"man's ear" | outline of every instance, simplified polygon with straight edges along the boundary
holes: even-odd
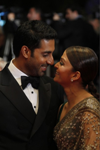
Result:
[[[31,52],[29,48],[25,45],[23,45],[21,49],[21,54],[22,54],[24,58],[30,58],[28,57],[32,54],[30,54]]]
[[[75,71],[77,72],[74,72],[72,79],[73,77],[73,81],[75,81],[81,78],[81,73],[79,71]]]

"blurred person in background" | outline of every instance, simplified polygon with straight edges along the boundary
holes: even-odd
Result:
[[[27,16],[28,20],[42,20],[42,12],[40,8],[35,7],[31,7],[28,12]]]
[[[0,57],[3,57],[4,49],[5,40],[5,36],[1,25],[0,27]]]
[[[100,34],[100,22],[99,18],[94,15],[96,14],[91,14],[88,18],[89,23],[92,25],[97,34]]]
[[[12,45],[13,41],[13,37],[15,33],[17,28],[18,28],[18,26],[15,22],[15,13],[13,12],[9,12],[7,15],[7,17],[5,25],[3,26],[3,30],[5,37],[5,41],[3,53],[3,58],[5,61],[9,61],[14,57],[13,50],[13,46]]]
[[[51,26],[52,27],[59,33],[61,31],[62,31],[63,26],[65,22],[65,20],[63,16],[63,14],[55,12],[54,12],[52,17],[52,21]],[[62,54],[62,44],[60,40],[59,35],[58,36],[56,40],[56,49],[54,53],[54,58],[57,60],[59,60]]]
[[[77,45],[82,46],[86,46],[92,48],[95,52],[97,51],[98,43],[98,38],[92,26],[92,25],[89,24],[82,15],[81,12],[81,8],[77,5],[71,5],[66,8],[66,15],[65,13],[66,22],[60,25],[56,28],[57,27],[53,28],[57,31],[60,44],[61,46],[62,44],[62,52],[63,54],[63,49],[65,49],[69,47],[69,46],[73,46]]]
[[[98,7],[97,7],[91,12],[92,13],[87,16],[87,20],[93,27],[98,37],[98,41],[97,39],[98,42],[97,47],[98,45],[96,52],[98,56],[99,60],[100,63],[100,19],[99,21],[100,17],[100,13]],[[99,89],[100,91],[100,72],[98,72],[96,79],[95,77],[95,82]]]
[[[96,33],[98,37],[98,41],[99,41],[100,31],[100,13],[98,7],[96,7],[95,10],[92,11],[91,14],[87,15],[87,21],[91,24],[94,29],[94,30]],[[98,53],[99,55],[99,51],[98,49]],[[98,48],[99,50],[99,47]]]

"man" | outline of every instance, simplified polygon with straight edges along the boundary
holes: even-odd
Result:
[[[42,20],[42,12],[40,8],[35,7],[31,7],[29,10],[28,14],[27,15],[28,20]]]
[[[44,75],[48,65],[53,65],[54,62],[52,54],[53,54],[55,47],[55,41],[56,33],[51,27],[40,21],[27,21],[18,28],[14,37],[13,46],[15,57],[0,73],[0,150],[56,150],[55,144],[53,140],[53,129],[56,123],[56,119],[59,106],[63,101],[63,92],[61,87],[53,81],[53,79]],[[31,83],[31,79],[34,80]],[[27,82],[29,78],[29,83]]]
[[[59,24],[59,26],[56,25],[56,27],[54,29],[57,31],[59,40],[59,45],[63,46],[62,47],[62,54],[63,52],[66,48],[67,48],[71,46],[78,46],[76,45],[88,47],[92,48],[96,53],[97,50],[98,38],[92,26],[92,25],[89,24],[82,15],[81,12],[80,7],[76,5],[68,6],[66,9],[66,16],[65,14],[66,22],[64,23],[58,22]]]
[[[16,17],[14,12],[9,12],[7,15],[7,17],[5,25],[4,24],[3,29],[5,36],[5,41],[4,48],[3,52],[4,50],[3,54],[3,58],[5,61],[9,61],[14,57],[12,44],[13,42],[13,38],[16,31],[18,27],[18,26],[15,21],[15,17]]]

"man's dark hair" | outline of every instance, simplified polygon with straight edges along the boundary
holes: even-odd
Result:
[[[36,12],[42,14],[42,10],[38,7],[32,7],[30,8],[34,8]]]
[[[35,12],[39,14],[41,18],[42,21],[43,17],[43,13],[42,9],[36,6],[32,6],[34,7],[30,7],[30,9],[35,9]]]
[[[67,9],[71,9],[71,11],[77,11],[79,15],[80,14],[82,13],[81,10],[81,9],[79,5],[69,5],[66,7],[66,11]]]
[[[45,23],[41,21],[37,20],[32,20],[34,21],[27,21],[22,24],[18,27],[14,37],[13,44],[14,53],[16,57],[18,57],[22,46],[25,45],[33,52],[35,48],[39,48],[40,46],[40,41],[43,39],[48,39],[46,40],[55,39],[57,35],[57,34],[55,30]]]

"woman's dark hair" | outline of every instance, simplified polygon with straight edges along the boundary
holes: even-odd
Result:
[[[57,35],[57,34],[55,30],[45,23],[41,21],[37,20],[32,20],[34,21],[27,21],[22,24],[18,27],[14,37],[13,44],[14,53],[16,57],[18,57],[22,46],[25,45],[33,52],[35,48],[39,48],[40,46],[40,41],[43,39],[48,39],[46,40],[55,39]]]
[[[95,52],[91,49],[87,47],[77,46],[72,46],[68,48],[67,47],[66,52],[67,56],[70,62],[73,67],[74,71],[79,71],[81,73],[81,77],[83,82],[83,86],[86,87],[86,85],[88,85],[88,89],[91,94],[95,97],[98,98],[97,90],[96,89],[93,83],[93,81],[95,78],[97,74],[98,70],[98,58]]]

